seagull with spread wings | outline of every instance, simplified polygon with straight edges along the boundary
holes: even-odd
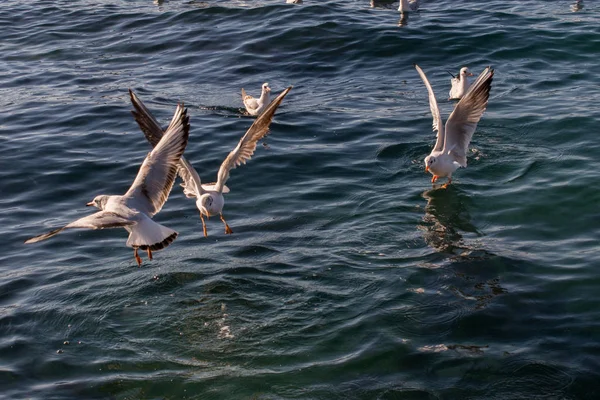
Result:
[[[65,226],[29,239],[24,243],[35,243],[49,238],[66,229],[75,228],[101,229],[122,227],[130,233],[126,245],[134,249],[134,255],[139,267],[142,262],[137,249],[146,250],[149,258],[152,259],[152,251],[163,249],[173,242],[177,236],[177,232],[153,221],[152,217],[160,211],[167,200],[177,174],[179,163],[188,141],[190,126],[186,108],[182,104],[178,106],[171,122],[162,138],[144,160],[132,185],[124,195],[99,195],[86,205],[97,207],[100,211],[72,222]]]
[[[184,194],[189,198],[196,198],[196,205],[200,213],[204,236],[208,236],[204,217],[219,215],[221,220],[225,225],[225,234],[233,233],[222,214],[224,203],[223,193],[228,193],[229,189],[225,185],[231,170],[242,164],[246,163],[253,155],[258,141],[268,134],[270,124],[278,107],[292,87],[288,87],[274,100],[254,122],[239,142],[222,163],[218,172],[216,183],[203,185],[198,174],[191,164],[182,156],[179,162],[179,174],[183,181],[181,185],[184,189]],[[154,147],[160,142],[163,132],[159,124],[139,98],[130,90],[131,101],[135,109],[132,113],[146,138]]]
[[[494,70],[488,67],[483,71],[458,103],[444,125],[441,116],[433,90],[425,74],[419,66],[414,64],[428,91],[430,107],[433,118],[433,130],[437,132],[437,139],[431,154],[425,158],[425,171],[433,174],[432,183],[436,182],[439,177],[448,177],[448,185],[451,181],[452,174],[458,167],[467,167],[467,160],[466,156],[470,142],[480,119],[486,109],[494,73]]]

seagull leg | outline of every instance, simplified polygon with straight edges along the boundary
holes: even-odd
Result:
[[[431,183],[435,183],[438,179],[439,177],[436,175],[434,175],[431,181]]]
[[[142,263],[142,259],[141,258],[138,254],[138,247],[134,248],[134,256],[138,265],[138,267],[140,267]]]
[[[225,225],[225,233],[228,234],[232,234],[233,232],[226,222],[221,212],[220,214],[220,218]]]
[[[152,254],[152,250],[149,248],[147,248],[147,251],[148,257],[151,261],[153,259]]]
[[[443,184],[442,187],[443,188],[445,189],[449,187],[448,186],[452,183],[452,180],[450,176],[449,175],[447,183]]]
[[[202,213],[200,213],[200,218],[202,222],[203,228],[204,237],[208,237],[206,225],[203,217]]]

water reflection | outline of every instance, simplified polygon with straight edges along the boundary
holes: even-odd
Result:
[[[400,14],[400,18],[398,24],[399,28],[400,27],[406,26],[408,22],[409,14],[408,12],[401,12]]]
[[[482,236],[481,232],[471,223],[471,217],[468,211],[467,197],[455,186],[451,185],[446,189],[436,188],[423,192],[422,197],[427,200],[423,222],[420,227],[424,232],[424,241],[438,252],[449,254],[452,261],[453,276],[448,286],[453,293],[467,302],[469,308],[478,309],[483,309],[497,296],[508,292],[500,284],[499,275],[509,260],[479,248],[466,244],[460,231],[471,233]]]
[[[460,190],[455,186],[451,185],[446,189],[436,188],[423,192],[422,196],[427,202],[423,219],[424,238],[427,244],[438,251],[457,254],[467,249],[463,241],[459,230],[481,234],[471,222],[471,218],[466,205],[466,199],[461,196]]]

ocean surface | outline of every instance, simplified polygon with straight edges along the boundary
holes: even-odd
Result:
[[[360,0],[306,0],[299,6],[283,1],[7,0],[0,7],[0,399],[386,399],[499,399],[600,399],[600,55],[600,4],[596,1],[478,1],[422,0],[420,10],[401,18],[395,2]],[[44,242],[24,245],[26,239],[91,213],[84,205],[99,194],[125,194],[150,147],[131,115],[128,88],[135,91],[162,124],[167,125],[179,101],[188,107],[192,128],[186,154],[205,182],[214,181],[220,164],[254,120],[242,108],[240,88],[257,97],[263,82],[269,82],[274,95],[290,85],[294,87],[276,114],[269,135],[249,162],[231,172],[224,214],[235,234],[226,235],[219,217],[209,219],[206,239],[194,202],[184,197],[178,183],[156,221],[180,232],[177,241],[137,267],[124,229],[66,231]],[[422,163],[435,142],[427,92],[412,63],[419,63],[430,79],[445,120],[455,104],[447,100],[451,73],[466,65],[476,74],[489,65],[496,69],[489,104],[471,143],[467,168],[458,170],[449,189],[433,187]]]

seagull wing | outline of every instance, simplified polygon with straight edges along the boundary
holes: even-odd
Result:
[[[66,229],[75,228],[100,229],[113,228],[133,225],[137,222],[128,219],[113,212],[104,211],[100,211],[79,219],[70,223],[63,227],[51,231],[41,235],[36,236],[25,241],[26,244],[35,243],[49,238],[57,234]]]
[[[164,133],[162,128],[144,104],[130,88],[129,92],[132,104],[135,109],[131,111],[135,119],[146,138],[149,141],[153,148],[158,144]],[[177,115],[175,113],[174,119]]]
[[[178,171],[179,175],[183,181],[181,185],[183,188],[184,194],[189,198],[199,198],[204,192],[203,188],[201,184],[201,180],[197,172],[189,162],[182,156],[180,160],[179,169]]]
[[[166,201],[173,185],[179,167],[179,163],[188,141],[190,127],[187,112],[183,105],[179,103],[172,121],[157,145],[148,155],[142,164],[135,180],[125,196],[129,198],[128,204],[152,216],[159,212]]]
[[[260,116],[254,122],[242,138],[234,150],[230,152],[226,159],[222,163],[218,173],[217,182],[214,189],[219,192],[223,191],[225,183],[229,176],[230,170],[235,168],[243,163],[244,164],[253,156],[258,141],[268,134],[270,124],[277,109],[287,94],[293,88],[290,86],[281,93],[277,98],[273,100]]]
[[[481,117],[486,109],[494,73],[493,69],[487,67],[470,87],[467,92],[458,103],[448,119],[446,125],[446,139],[443,149],[444,153],[450,152],[461,166],[466,167],[467,163],[466,154],[474,132]]]
[[[243,88],[242,89],[242,99],[245,106],[248,111],[255,110],[259,108],[258,100],[253,97],[252,96],[247,94]]]
[[[442,121],[441,116],[434,93],[430,84],[425,74],[422,70],[418,65],[414,64],[414,65],[422,79],[428,91],[430,107],[433,118],[433,130],[437,132],[436,136],[437,138],[433,151],[440,151],[444,146],[444,127]]]
[[[149,142],[155,147],[162,137],[164,133],[159,124],[141,100],[130,90],[130,94],[132,103],[135,108],[132,113],[140,128]],[[188,198],[199,197],[205,192],[202,189],[200,177],[197,172],[189,162],[182,156],[179,165],[178,174],[184,182],[180,185],[184,188],[184,193]],[[174,117],[178,117],[176,113]]]

